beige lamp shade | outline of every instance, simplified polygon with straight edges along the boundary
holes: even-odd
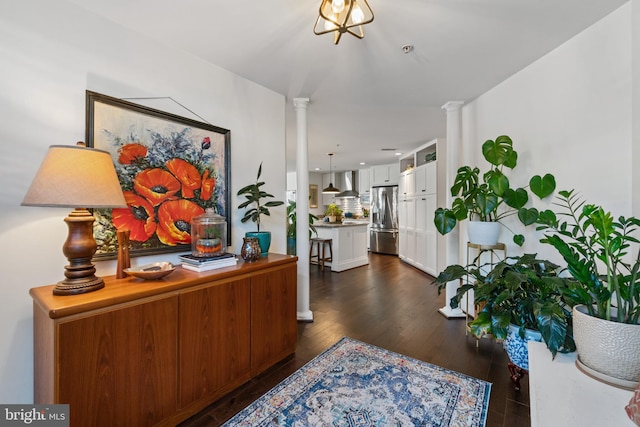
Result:
[[[126,208],[127,206],[110,154],[106,151],[80,146],[73,146],[51,145],[49,150],[21,204],[25,206],[36,206],[98,208]]]

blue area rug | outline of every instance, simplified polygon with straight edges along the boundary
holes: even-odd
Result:
[[[298,427],[321,426],[339,427],[344,426],[359,427],[378,426],[485,426],[491,385],[487,382],[345,337],[301,368],[228,421],[224,426],[293,426]]]

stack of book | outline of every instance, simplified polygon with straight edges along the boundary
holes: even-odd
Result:
[[[193,271],[200,272],[221,268],[232,266],[236,265],[238,260],[234,254],[226,253],[222,255],[211,257],[199,257],[192,255],[183,255],[179,256],[182,263],[182,268]]]

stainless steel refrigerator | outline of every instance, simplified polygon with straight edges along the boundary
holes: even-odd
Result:
[[[398,255],[398,186],[382,186],[372,188],[370,218],[371,216],[370,239],[370,251],[378,253]]]

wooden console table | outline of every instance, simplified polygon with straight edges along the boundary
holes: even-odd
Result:
[[[176,425],[294,352],[297,338],[297,257],[271,254],[258,261],[203,273],[190,272],[179,267],[165,279],[148,281],[129,277],[121,279],[105,277],[105,288],[91,293],[69,296],[53,296],[53,285],[30,289],[34,303],[34,403],[69,403],[72,426],[129,426]]]
[[[603,426],[630,427],[636,426],[628,417],[624,409],[633,395],[633,392],[605,384],[588,376],[579,370],[575,364],[576,353],[564,354],[558,353],[554,361],[544,343],[529,341],[528,345],[531,427],[563,426],[599,427]]]

